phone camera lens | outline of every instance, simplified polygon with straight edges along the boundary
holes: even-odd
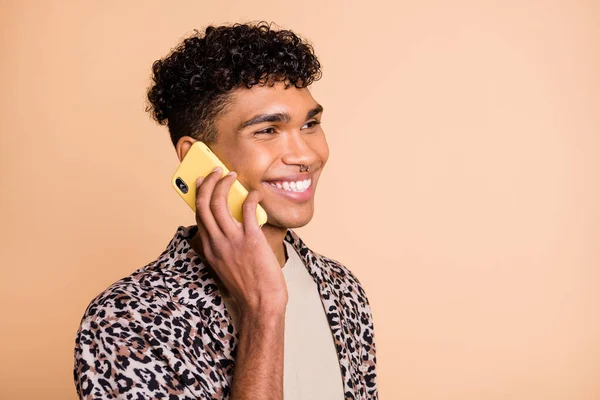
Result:
[[[180,178],[177,178],[175,184],[176,182],[176,185],[182,193],[186,194],[188,192],[188,188],[184,181]]]

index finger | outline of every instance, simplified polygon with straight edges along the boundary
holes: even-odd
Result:
[[[243,226],[245,233],[253,232],[260,229],[257,218],[257,209],[259,201],[262,199],[262,194],[256,190],[252,190],[248,195],[243,204],[242,208],[242,212]]]
[[[224,177],[219,180],[215,186],[212,194],[211,207],[215,220],[227,237],[235,233],[242,226],[233,216],[229,207],[228,198],[232,185],[236,179],[237,174],[233,171],[231,171]]]

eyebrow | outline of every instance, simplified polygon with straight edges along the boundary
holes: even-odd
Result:
[[[239,131],[248,127],[254,125],[266,122],[281,122],[288,123],[292,120],[289,114],[284,112],[283,113],[279,112],[281,113],[261,114],[257,115],[244,122],[240,124],[237,130]],[[307,120],[323,112],[323,107],[319,104],[307,112],[306,119]]]

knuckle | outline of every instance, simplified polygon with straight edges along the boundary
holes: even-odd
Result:
[[[206,203],[206,199],[204,196],[200,195],[199,194],[196,198],[196,207],[199,211]]]
[[[227,247],[223,242],[222,240],[218,240],[214,238],[210,238],[209,243],[210,241],[211,254],[212,252],[213,257],[219,259],[223,259],[225,255],[226,256],[228,252]]]
[[[244,237],[240,232],[233,232],[231,235],[230,240],[234,248],[239,248],[243,246],[245,238]]]
[[[218,199],[212,199],[210,202],[210,206],[211,210],[216,211],[220,210],[223,206],[223,202]]]
[[[246,238],[246,242],[250,247],[255,248],[259,246],[260,244],[260,238],[257,233],[257,231],[252,230],[250,234],[248,234]]]
[[[242,206],[245,211],[250,212],[253,210],[254,206],[254,202],[251,200],[246,199],[243,204]]]

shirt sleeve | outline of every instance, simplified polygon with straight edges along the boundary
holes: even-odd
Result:
[[[76,336],[74,375],[76,388],[80,399],[165,399],[172,400],[197,399],[185,385],[186,377],[178,373],[164,355],[157,339],[149,340],[143,334],[142,327],[121,318],[115,318],[114,320],[91,318],[83,321]]]

